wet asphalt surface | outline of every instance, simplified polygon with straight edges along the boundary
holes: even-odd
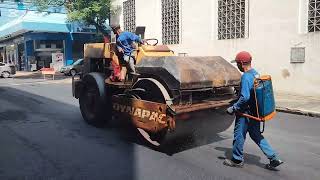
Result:
[[[100,129],[87,125],[82,119],[77,100],[72,98],[70,81],[66,80],[54,81],[46,81],[31,79],[9,79],[0,79],[0,179],[86,179],[95,180],[103,179],[150,180],[173,179],[177,180],[188,179],[225,179],[229,180],[238,179],[252,180],[257,179],[320,180],[320,119],[290,114],[278,113],[275,119],[267,123],[264,135],[285,162],[277,171],[271,171],[264,168],[268,160],[248,136],[245,146],[245,166],[241,169],[226,167],[221,163],[226,157],[230,157],[233,133],[232,116],[225,115],[223,111],[212,112],[209,117],[203,115],[185,123],[176,134],[189,130],[191,135],[187,136],[175,137],[162,149],[156,150],[144,144],[133,128],[114,119],[105,127]]]

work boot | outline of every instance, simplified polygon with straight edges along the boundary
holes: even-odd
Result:
[[[244,165],[243,161],[235,162],[231,159],[225,159],[225,161],[223,163],[224,165],[232,167],[242,168]]]
[[[277,167],[282,164],[285,163],[279,159],[274,159],[276,160],[270,160],[270,163],[266,165],[266,168],[272,170],[276,170],[276,166]]]
[[[270,166],[275,168],[276,167],[284,163],[284,162],[279,159],[274,159],[276,160],[270,160],[270,165],[269,163]]]

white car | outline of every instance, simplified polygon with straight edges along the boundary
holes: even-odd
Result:
[[[5,64],[1,62],[0,63],[0,76],[4,78],[6,78],[10,77],[10,76],[15,74],[16,73],[15,66],[13,65]]]
[[[66,66],[62,67],[60,70],[60,72],[66,74],[64,75],[68,75],[75,76],[77,74],[81,73],[82,66],[84,61],[82,60],[84,59],[78,59],[78,60],[73,63],[73,64]]]

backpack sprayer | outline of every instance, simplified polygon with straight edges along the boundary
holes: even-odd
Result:
[[[261,132],[262,134],[264,131],[265,125],[265,121],[271,120],[275,115],[276,113],[275,106],[275,102],[273,89],[271,77],[270,75],[264,75],[262,76],[254,79],[254,94],[256,109],[256,116],[238,112],[239,115],[258,121],[263,123],[263,128]]]

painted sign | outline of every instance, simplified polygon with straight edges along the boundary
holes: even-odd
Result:
[[[140,122],[146,123],[153,122],[161,124],[166,124],[167,122],[166,108],[166,104],[163,104],[154,102],[146,101],[139,99],[130,98],[117,96],[113,96],[113,110],[118,113],[124,115],[128,116]]]
[[[64,54],[62,53],[52,53],[52,60],[51,67],[55,69],[57,71],[58,71],[63,67],[64,63]]]
[[[137,107],[134,107],[129,105],[125,105],[117,103],[114,103],[113,106],[113,110],[118,111],[116,112],[126,113],[135,118],[138,118],[142,120],[140,121],[145,121],[145,120],[149,121],[153,121],[163,124],[167,123],[166,122],[166,114],[150,110]]]

